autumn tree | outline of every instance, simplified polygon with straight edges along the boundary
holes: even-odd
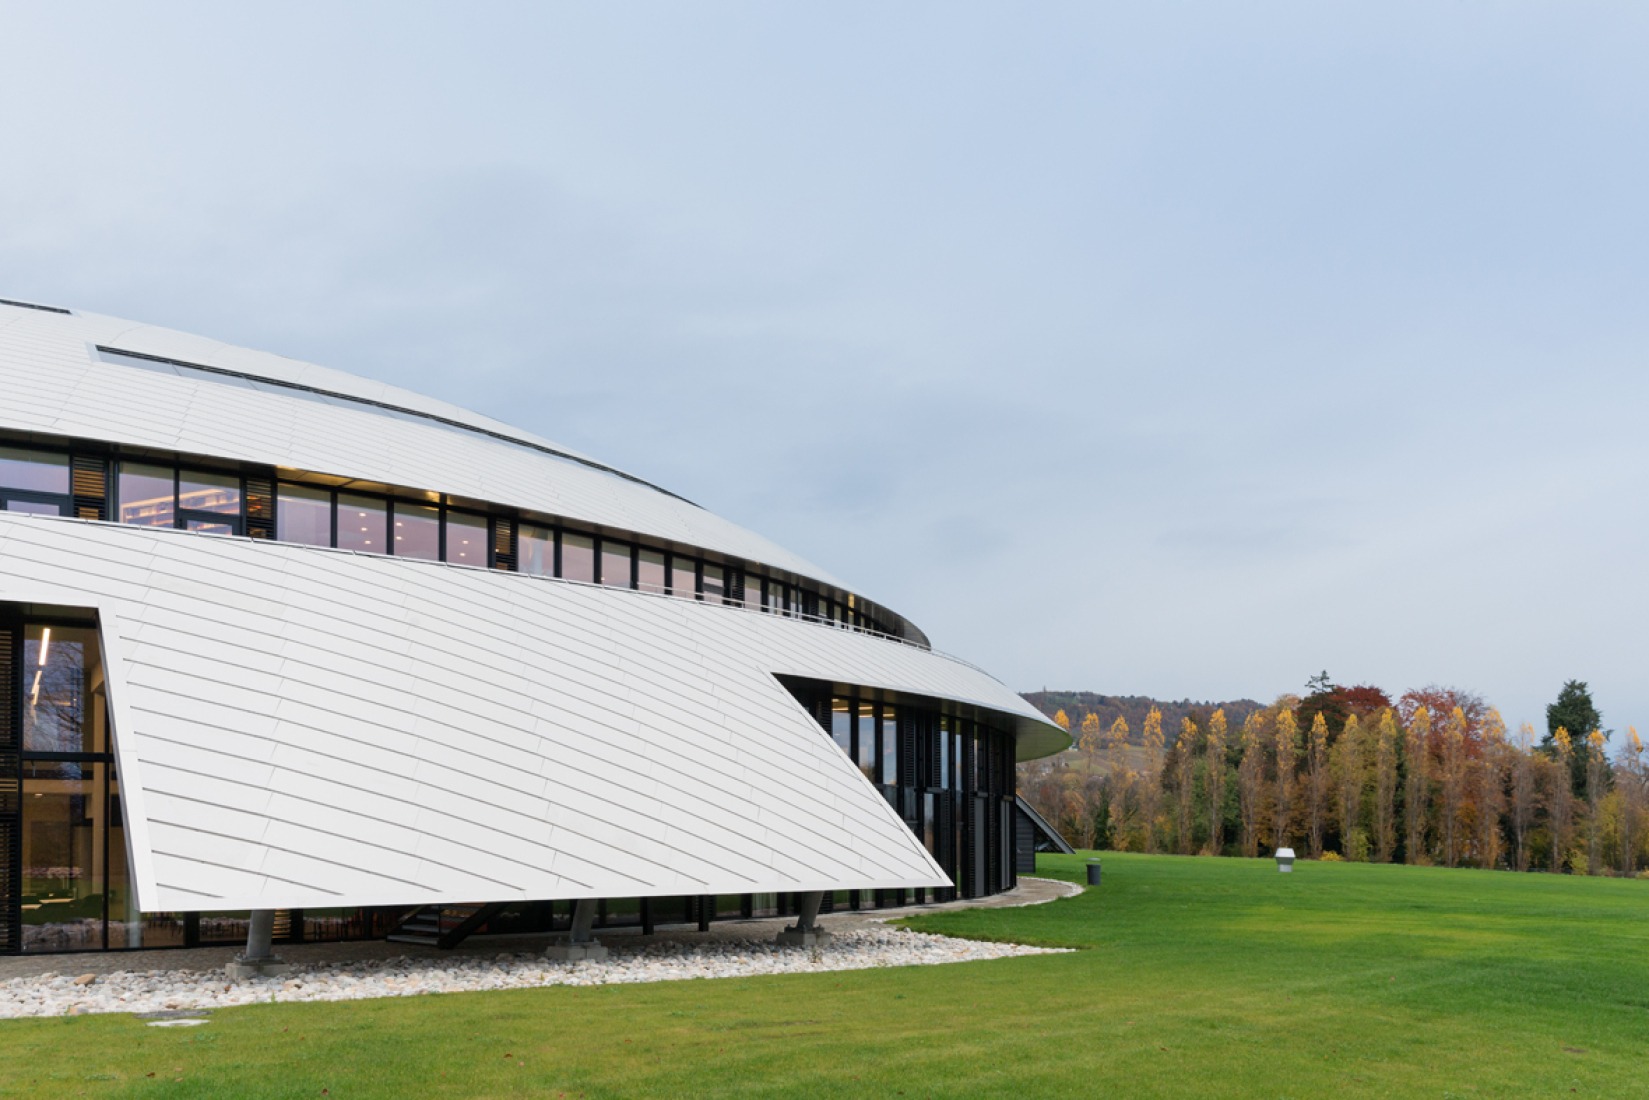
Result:
[[[1431,712],[1423,703],[1414,712],[1407,725],[1405,743],[1406,770],[1405,779],[1405,859],[1411,865],[1425,862],[1424,846],[1430,790],[1428,759],[1431,727]]]
[[[1586,737],[1587,749],[1586,780],[1588,812],[1587,829],[1587,845],[1588,875],[1597,876],[1601,870],[1601,840],[1603,824],[1603,802],[1608,783],[1608,768],[1605,750],[1605,736],[1601,730],[1593,729]]]
[[[1205,787],[1209,809],[1208,850],[1211,855],[1220,855],[1223,849],[1224,804],[1225,797],[1227,722],[1224,709],[1216,709],[1210,717],[1205,768]]]
[[[1129,793],[1133,785],[1133,777],[1127,762],[1127,753],[1129,730],[1126,719],[1120,716],[1112,723],[1107,736],[1107,760],[1108,816],[1112,847],[1118,850],[1127,850],[1126,828],[1128,816]]]
[[[1195,819],[1194,790],[1195,760],[1194,744],[1198,729],[1196,723],[1189,717],[1183,717],[1175,749],[1175,778],[1177,791],[1175,840],[1178,854],[1188,855],[1194,852],[1194,823]]]
[[[1274,848],[1288,846],[1290,831],[1290,819],[1293,802],[1295,775],[1299,750],[1298,730],[1293,709],[1285,708],[1278,712],[1274,725],[1275,774],[1272,810],[1272,836]]]
[[[1306,811],[1311,859],[1319,858],[1322,854],[1329,779],[1327,753],[1327,724],[1324,714],[1319,711],[1312,720],[1307,739]]]
[[[1539,800],[1538,771],[1533,753],[1533,727],[1523,722],[1518,732],[1511,767],[1510,792],[1510,820],[1514,849],[1514,866],[1519,871],[1527,871],[1530,866],[1529,839]]]
[[[1551,735],[1551,767],[1548,771],[1547,807],[1552,837],[1551,868],[1555,872],[1561,872],[1569,856],[1573,838],[1573,792],[1570,780],[1573,754],[1571,738],[1567,729],[1560,725]]]
[[[1367,859],[1366,833],[1363,837],[1361,853],[1353,851],[1353,835],[1358,828],[1367,776],[1362,725],[1358,714],[1348,714],[1338,740],[1330,751],[1330,771],[1334,787],[1335,817],[1340,839],[1340,854],[1346,858]]]
[[[1395,796],[1398,784],[1398,753],[1399,733],[1392,708],[1388,707],[1381,712],[1375,737],[1375,804],[1374,813],[1376,858],[1381,862],[1389,862],[1393,857],[1396,839],[1396,815]]]
[[[1649,777],[1645,772],[1644,744],[1634,727],[1629,727],[1626,743],[1616,778],[1621,797],[1620,853],[1620,874],[1630,877],[1635,871],[1637,850],[1641,840],[1645,813],[1649,806]]]
[[[1162,726],[1162,713],[1154,705],[1146,716],[1143,732],[1144,763],[1142,785],[1142,813],[1145,819],[1145,851],[1156,852],[1156,827],[1161,801],[1161,774],[1163,766],[1165,741]]]
[[[1441,800],[1439,824],[1445,865],[1451,867],[1458,866],[1460,819],[1467,784],[1466,719],[1462,708],[1456,705],[1449,713],[1442,725],[1439,782]]]
[[[1054,716],[1053,721],[1057,725],[1063,730],[1068,732],[1071,728],[1071,723],[1067,714],[1063,709],[1059,709]]]
[[[1507,755],[1511,750],[1506,741],[1506,728],[1500,713],[1491,707],[1481,730],[1482,750],[1476,766],[1474,794],[1478,815],[1477,852],[1480,867],[1493,868],[1498,865],[1503,847],[1502,819],[1506,808],[1506,785]]]
[[[1262,718],[1259,712],[1252,712],[1244,720],[1241,736],[1242,753],[1238,769],[1238,788],[1239,814],[1241,821],[1243,854],[1249,857],[1257,856],[1265,791],[1265,754]]]

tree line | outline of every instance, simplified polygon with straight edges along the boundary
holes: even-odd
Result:
[[[1071,751],[1020,766],[1020,791],[1075,847],[1189,854],[1257,855],[1286,845],[1316,858],[1620,875],[1649,874],[1649,760],[1636,730],[1630,729],[1613,761],[1608,755],[1609,738],[1584,683],[1570,680],[1548,711],[1546,732],[1538,737],[1530,724],[1510,733],[1498,712],[1473,693],[1435,686],[1409,691],[1394,702],[1378,687],[1333,685],[1324,674],[1310,681],[1307,695],[1286,695],[1232,723],[1223,709],[1183,714],[1176,729],[1165,728],[1161,709],[1149,709],[1138,731],[1121,715],[1106,724],[1097,711],[1054,713],[1055,721],[1074,733]]]

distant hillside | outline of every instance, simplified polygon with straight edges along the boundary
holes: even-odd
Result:
[[[1223,709],[1229,726],[1234,732],[1251,712],[1263,709],[1262,704],[1250,699],[1220,702],[1184,700],[1174,701],[1158,700],[1142,696],[1114,696],[1082,691],[1041,691],[1021,693],[1026,700],[1050,717],[1063,708],[1070,720],[1073,734],[1079,734],[1083,717],[1090,712],[1097,713],[1102,729],[1108,729],[1119,715],[1127,720],[1131,743],[1139,745],[1145,719],[1152,705],[1162,711],[1165,742],[1172,746],[1183,719],[1188,716],[1200,722],[1217,709]]]

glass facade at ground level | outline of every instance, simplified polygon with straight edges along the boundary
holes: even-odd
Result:
[[[130,883],[103,663],[95,620],[89,615],[0,603],[0,953],[60,952],[244,943],[249,926],[247,912],[138,913]],[[954,882],[956,889],[841,891],[826,898],[825,909],[883,907],[999,892],[1015,884],[1012,854],[1014,743],[1011,734],[929,700],[883,698],[870,692],[804,680],[785,680],[789,690],[896,810]],[[597,927],[639,927],[794,914],[796,899],[787,893],[602,900]],[[381,937],[409,914],[406,907],[279,910],[276,939],[285,943]],[[570,902],[514,903],[491,918],[481,932],[545,932],[567,927]],[[185,480],[181,473],[171,482],[175,494],[183,484],[206,485],[183,512],[203,512],[228,489]],[[160,511],[150,496],[144,513]]]

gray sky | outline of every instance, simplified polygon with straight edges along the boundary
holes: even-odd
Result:
[[[1537,728],[1564,678],[1588,679],[1610,725],[1649,724],[1645,660],[1649,370],[1649,9],[1640,4],[1218,3],[1200,4],[618,4],[314,5],[0,4],[0,292],[173,326],[395,382],[501,417],[657,481],[801,552],[924,625],[939,647],[982,663],[1012,684],[1200,698],[1273,697],[1319,671],[1399,692],[1432,681],[1470,688]]]

